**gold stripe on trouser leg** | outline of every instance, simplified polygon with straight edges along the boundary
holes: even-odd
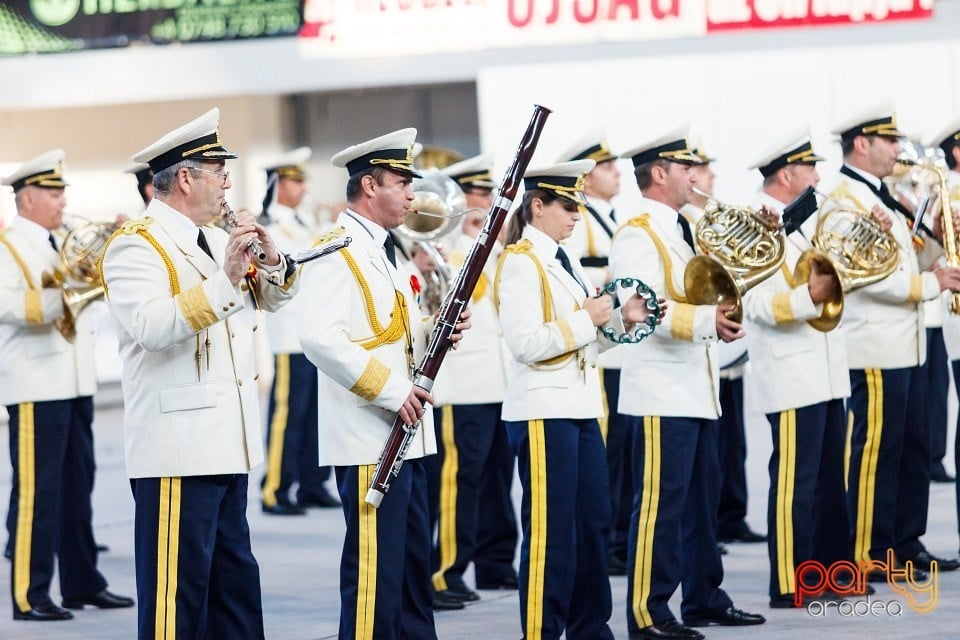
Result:
[[[35,469],[35,436],[34,403],[21,403],[18,408],[18,505],[13,567],[13,596],[19,611],[26,612],[32,608],[28,600],[28,593],[30,582],[30,571],[32,551],[32,534],[36,486]]]
[[[453,406],[447,405],[441,408],[441,434],[444,450],[444,458],[441,469],[440,484],[438,524],[438,533],[440,552],[439,569],[433,576],[434,590],[441,591],[448,589],[444,574],[454,563],[457,555],[457,488],[458,452],[454,436],[454,425]]]
[[[275,366],[274,401],[274,411],[270,426],[270,437],[268,447],[268,455],[266,476],[262,491],[262,500],[265,505],[271,507],[277,505],[276,492],[280,486],[282,466],[284,436],[287,427],[289,412],[290,374],[290,359],[289,354],[277,354]]]
[[[661,440],[660,435],[661,417],[644,417],[644,467],[641,491],[641,502],[633,574],[633,594],[631,606],[634,617],[641,628],[655,624],[647,605],[647,598],[651,590],[653,548],[660,495]]]
[[[852,448],[852,439],[854,424],[854,415],[852,410],[848,410],[848,416],[847,429],[845,438],[844,457],[844,463],[843,478],[845,491],[849,491],[849,471]]]
[[[157,541],[157,571],[155,621],[155,640],[176,640],[176,600],[178,573],[181,488],[181,477],[166,478],[160,478],[159,495],[159,509]]]
[[[795,574],[794,557],[794,538],[793,505],[795,486],[796,460],[796,409],[780,412],[779,436],[778,440],[779,450],[776,515],[778,583],[780,594],[794,593],[794,578]]]
[[[533,420],[528,422],[528,431],[530,463],[530,530],[526,619],[526,640],[538,640],[542,637],[543,615],[544,578],[546,561],[547,525],[547,476],[545,442],[545,426],[543,420]]]
[[[363,465],[358,467],[358,585],[356,611],[355,636],[356,640],[374,640],[374,617],[376,602],[377,574],[377,510],[366,503],[365,499],[367,490],[371,482],[375,465]]]
[[[860,464],[856,522],[856,534],[854,544],[854,561],[865,562],[870,560],[869,552],[871,545],[876,485],[876,471],[878,462],[883,422],[883,393],[882,372],[878,369],[866,369],[865,373],[867,386],[867,427],[866,438]]]
[[[602,414],[598,420],[601,434],[601,435],[605,445],[607,441],[609,423],[609,413],[610,413],[604,374],[604,369],[598,369],[599,373],[601,397],[602,401]]]

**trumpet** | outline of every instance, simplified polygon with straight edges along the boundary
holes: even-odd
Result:
[[[237,217],[234,211],[224,199],[221,206],[221,217],[225,220],[228,227],[233,228],[237,227]],[[249,242],[248,246],[253,252],[257,260],[262,262],[268,257],[259,239],[254,238]]]

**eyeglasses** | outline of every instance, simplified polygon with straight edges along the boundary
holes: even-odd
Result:
[[[229,171],[214,171],[201,168],[197,167],[186,167],[190,170],[206,173],[219,177],[221,181],[221,185],[225,185],[229,179],[230,173]]]

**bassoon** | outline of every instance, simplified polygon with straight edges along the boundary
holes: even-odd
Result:
[[[523,175],[534,152],[547,117],[551,111],[543,106],[535,105],[534,111],[512,163],[504,176],[483,227],[476,239],[456,279],[444,300],[425,355],[414,372],[413,383],[429,392],[432,388],[443,359],[452,344],[451,337],[462,313],[470,299],[511,207]],[[415,436],[420,423],[405,425],[398,414],[395,418],[378,460],[365,501],[375,508],[379,506],[392,481],[399,473],[407,451]]]

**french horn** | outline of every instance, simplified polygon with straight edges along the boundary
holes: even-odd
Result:
[[[60,267],[51,272],[44,272],[41,276],[41,287],[46,288],[60,288],[64,313],[55,323],[56,328],[68,342],[73,342],[76,336],[76,320],[80,313],[92,302],[103,296],[105,291],[100,278],[99,263],[108,240],[118,226],[112,223],[86,222],[70,228],[60,245]]]
[[[684,273],[684,284],[687,302],[696,305],[731,305],[735,308],[727,313],[727,317],[739,323],[743,321],[742,297],[747,291],[774,274],[785,260],[785,234],[782,227],[772,228],[760,213],[750,208],[722,203],[703,191],[693,189],[697,193],[707,198],[704,214],[698,222],[694,234],[695,243],[702,254],[689,260]]]

